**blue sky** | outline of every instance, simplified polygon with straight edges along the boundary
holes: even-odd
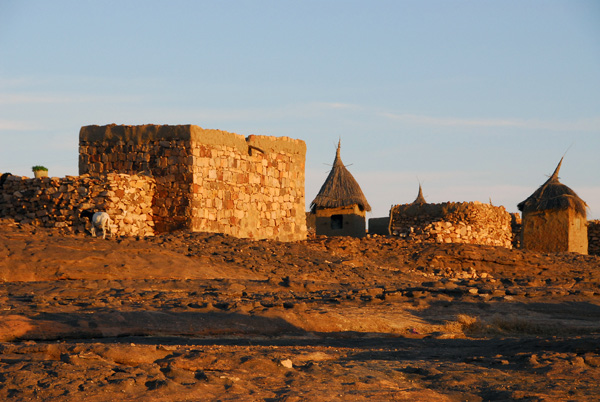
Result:
[[[392,204],[412,202],[421,181],[428,202],[483,201],[505,206],[510,212],[546,180],[568,148],[560,177],[590,205],[590,218],[600,219],[600,1],[347,1],[182,1],[0,0],[0,172],[31,176],[31,165],[45,164],[54,176],[77,175],[78,128],[91,124],[190,124],[244,134],[298,137],[307,142],[306,185],[307,204],[315,197],[332,163],[338,138],[342,140],[342,158],[360,184],[374,211],[369,217],[385,216]]]

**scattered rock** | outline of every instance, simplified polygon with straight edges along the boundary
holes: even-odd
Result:
[[[293,364],[292,360],[288,359],[283,359],[285,360],[280,360],[280,362],[278,363],[282,364],[280,365],[288,369],[292,369],[293,368]]]

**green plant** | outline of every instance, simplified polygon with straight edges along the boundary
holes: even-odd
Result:
[[[32,169],[33,172],[40,171],[47,171],[49,170],[45,167],[40,165],[35,165],[37,166],[33,166]]]

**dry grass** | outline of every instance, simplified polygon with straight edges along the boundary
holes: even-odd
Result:
[[[572,209],[585,218],[587,213],[587,204],[571,189],[565,185],[559,182],[558,174],[563,160],[562,157],[552,176],[529,197],[517,205],[518,209],[524,213],[551,210],[563,210]]]
[[[353,205],[354,204],[358,205],[361,210],[368,211],[372,211],[359,185],[351,174],[346,168],[342,162],[340,156],[340,146],[339,143],[333,166],[329,174],[316,197],[312,202],[309,210],[314,213],[317,209],[336,208]]]

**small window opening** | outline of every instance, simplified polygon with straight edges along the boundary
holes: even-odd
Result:
[[[331,218],[331,229],[334,230],[338,230],[343,228],[343,215],[339,214],[337,215],[332,215]]]

